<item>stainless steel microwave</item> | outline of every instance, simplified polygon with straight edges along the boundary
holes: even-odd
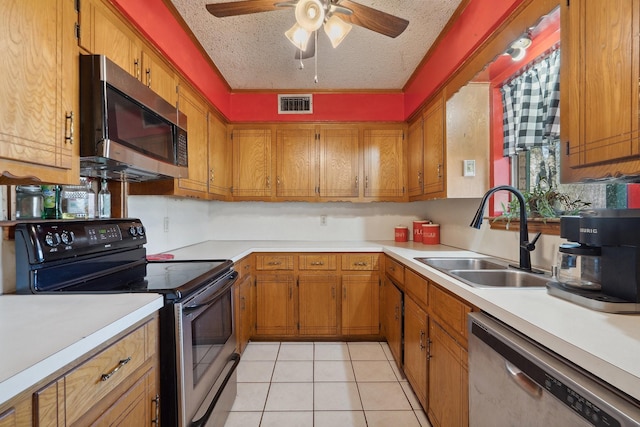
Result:
[[[186,116],[134,77],[103,55],[80,55],[80,157],[81,175],[126,181],[144,181],[166,178],[184,178],[188,176]]]

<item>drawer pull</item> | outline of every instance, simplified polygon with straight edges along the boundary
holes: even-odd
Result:
[[[311,262],[311,265],[314,266],[320,266],[324,265],[324,262],[322,261],[318,261],[314,262]]]
[[[354,266],[367,266],[368,264],[367,262],[361,261],[359,262],[354,262]]]
[[[268,262],[268,265],[276,266],[277,265],[281,265],[281,262],[279,261],[270,261],[272,262]]]
[[[111,372],[107,374],[103,374],[101,377],[101,381],[106,381],[125,365],[131,361],[131,357],[127,357],[126,359],[121,359],[117,367],[114,368]]]

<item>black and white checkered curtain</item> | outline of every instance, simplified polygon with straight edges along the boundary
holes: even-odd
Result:
[[[518,151],[527,149],[531,147],[549,145],[559,138],[560,123],[559,112],[559,95],[560,50],[558,48],[522,74],[501,87],[503,106],[503,116],[504,156],[512,156]]]

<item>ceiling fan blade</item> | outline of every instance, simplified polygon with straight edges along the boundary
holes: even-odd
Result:
[[[277,0],[244,0],[242,1],[237,1],[224,3],[208,4],[206,6],[207,10],[213,15],[220,18],[224,17],[241,15],[272,11],[281,9],[281,6],[276,6]]]
[[[343,7],[348,8],[354,12],[349,15],[343,14],[339,17],[346,22],[366,28],[375,32],[394,38],[398,36],[405,30],[409,23],[409,21],[381,11],[354,2],[349,0],[342,0],[339,4]]]
[[[308,48],[304,51],[300,51],[300,49],[297,49],[295,56],[296,60],[312,58],[315,54],[316,43],[315,40],[315,34],[311,34],[313,35],[310,38],[307,47]]]

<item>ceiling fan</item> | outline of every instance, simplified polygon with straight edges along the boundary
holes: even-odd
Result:
[[[284,7],[295,8],[296,24],[284,34],[299,49],[295,59],[305,59],[314,56],[315,52],[316,37],[311,37],[322,25],[334,48],[339,45],[351,29],[351,25],[357,25],[392,38],[399,36],[408,27],[409,21],[395,16],[349,0],[296,0],[280,2],[272,0],[244,0],[224,3],[207,4],[206,8],[213,15],[220,18],[225,17],[279,10]]]

